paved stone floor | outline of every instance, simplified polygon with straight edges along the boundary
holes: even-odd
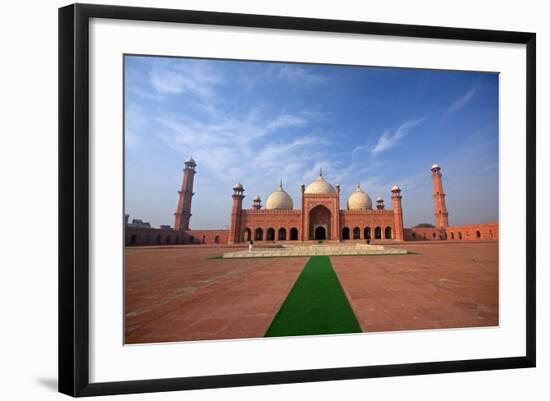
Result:
[[[236,250],[232,248],[193,246],[139,247],[126,249],[125,292],[126,309],[125,313],[126,343],[141,343],[262,337],[282,304],[306,262],[308,257],[284,258],[219,259],[223,253]],[[453,243],[405,243],[398,246],[414,253],[409,255],[363,256],[333,256],[331,261],[363,331],[381,331],[414,329],[489,326],[498,325],[498,243],[459,242]]]
[[[415,254],[404,256],[379,257],[373,256],[360,258],[356,257],[331,258],[333,267],[364,332],[441,328],[452,328],[490,326],[498,326],[498,242],[476,243],[463,243],[447,244],[408,244],[401,246]]]
[[[196,246],[182,246],[161,248],[126,248],[125,294],[126,308],[125,334],[127,343],[142,343],[218,339],[263,337],[306,262],[308,258],[260,259],[249,260],[243,259],[228,260],[214,259],[228,249]]]

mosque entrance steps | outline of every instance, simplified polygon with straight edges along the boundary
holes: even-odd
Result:
[[[400,255],[407,254],[407,250],[396,248],[390,248],[380,245],[356,244],[314,244],[308,245],[301,244],[297,245],[286,245],[276,248],[254,248],[251,250],[245,250],[241,251],[224,253],[223,256],[224,259],[238,258],[287,257],[312,256],[334,256],[357,255]]]

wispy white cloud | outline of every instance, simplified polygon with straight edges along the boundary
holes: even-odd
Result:
[[[477,85],[474,85],[465,93],[453,101],[444,114],[449,114],[454,113],[465,107],[472,99],[479,90],[481,86]]]
[[[307,125],[308,121],[304,118],[297,115],[287,114],[281,114],[267,124],[266,129],[267,132],[271,132],[281,128],[298,127],[302,127]]]
[[[192,95],[197,96],[201,99],[212,99],[216,93],[215,87],[223,83],[223,78],[221,74],[209,64],[188,62],[184,64],[179,63],[175,64],[168,62],[161,62],[154,66],[150,72],[150,82],[152,86],[158,93],[165,94],[177,94],[186,93]]]
[[[267,168],[281,165],[281,161],[286,159],[286,163],[292,162],[295,164],[301,164],[294,160],[288,160],[288,158],[294,158],[294,156],[303,157],[303,154],[296,154],[297,151],[301,151],[309,146],[321,143],[321,139],[313,136],[303,136],[289,142],[275,143],[269,143],[259,151],[252,161],[252,165],[263,168]]]
[[[232,118],[220,119],[212,122],[165,115],[155,120],[160,129],[156,132],[164,144],[179,152],[184,157],[190,154],[201,164],[201,169],[205,169],[219,182],[229,183],[238,180],[263,187],[267,175],[293,182],[298,180],[308,162],[318,154],[314,151],[325,142],[312,134],[304,133],[294,139],[288,133],[288,129],[300,129],[307,128],[311,121],[298,113],[282,113],[272,117],[265,117],[259,109],[253,109],[239,119]]]
[[[277,77],[294,83],[321,84],[326,82],[326,77],[320,74],[313,73],[302,67],[294,65],[283,65],[278,68]]]
[[[385,130],[379,138],[376,144],[371,151],[373,155],[379,154],[380,153],[397,145],[400,141],[402,139],[408,135],[411,129],[424,121],[428,117],[423,117],[421,118],[409,120],[400,125],[397,129],[393,130]]]
[[[286,65],[275,65],[265,69],[241,72],[237,78],[239,84],[241,88],[248,92],[252,92],[256,90],[265,83],[280,82],[286,82],[295,85],[302,85],[300,84],[310,85],[323,84],[327,82],[328,77],[319,73],[315,73],[308,69],[297,65],[288,64]]]

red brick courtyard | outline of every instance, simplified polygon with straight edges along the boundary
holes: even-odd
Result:
[[[307,261],[308,257],[224,260],[215,258],[236,248],[189,246],[126,248],[125,285],[125,335],[127,344],[162,342],[263,337]],[[412,255],[394,256],[347,256],[331,257],[331,262],[363,331],[367,332],[380,331],[491,326],[498,326],[498,242],[426,242],[422,243],[403,243],[396,246],[411,251]]]

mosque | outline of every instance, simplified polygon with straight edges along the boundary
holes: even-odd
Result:
[[[158,228],[138,227],[126,225],[126,245],[214,244],[236,244],[253,242],[268,243],[294,241],[353,241],[386,242],[441,240],[498,240],[498,222],[460,226],[450,226],[443,187],[441,168],[437,163],[431,166],[432,177],[435,226],[404,228],[401,189],[395,184],[391,189],[391,208],[387,208],[383,198],[378,196],[374,208],[371,197],[358,185],[348,197],[346,203],[341,205],[341,192],[339,184],[333,185],[326,180],[321,169],[318,177],[308,185],[301,184],[300,208],[295,208],[294,200],[285,190],[281,182],[278,188],[267,197],[264,207],[259,196],[254,197],[249,208],[244,206],[245,188],[240,182],[233,187],[231,213],[229,217],[229,229],[197,230],[190,228],[191,210],[197,163],[190,157],[184,164],[182,185],[178,193],[178,200],[173,227],[165,226]]]
[[[304,241],[366,239],[386,239],[403,240],[403,220],[400,190],[396,185],[392,189],[392,209],[386,209],[381,198],[377,199],[377,207],[373,210],[371,198],[357,185],[356,189],[349,197],[343,210],[340,206],[340,185],[333,186],[323,176],[321,171],[317,179],[307,186],[301,185],[301,207],[295,210],[293,200],[280,184],[278,189],[269,195],[263,208],[259,196],[254,197],[252,209],[243,209],[244,187],[238,183],[233,189],[233,202],[228,239],[228,244],[251,240],[258,241],[278,241],[293,240]]]

